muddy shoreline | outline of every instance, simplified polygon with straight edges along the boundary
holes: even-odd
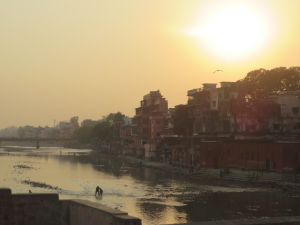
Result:
[[[150,161],[144,159],[132,157],[132,156],[115,155],[107,153],[101,153],[95,150],[92,154],[100,155],[104,157],[110,157],[127,163],[133,168],[140,167],[147,168],[153,170],[157,172],[174,174],[180,179],[198,180],[202,180],[208,182],[212,185],[225,186],[230,187],[235,186],[233,187],[248,188],[265,188],[270,190],[279,191],[290,192],[294,194],[300,194],[300,184],[296,183],[288,182],[265,182],[247,181],[231,180],[219,178],[211,177],[212,178],[198,176],[193,174],[188,174],[186,169],[182,168],[176,167],[170,164],[166,164],[158,162]]]

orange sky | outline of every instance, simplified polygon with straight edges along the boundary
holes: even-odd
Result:
[[[1,77],[0,100],[1,104],[0,119],[0,129],[10,126],[53,126],[54,120],[59,121],[68,120],[73,116],[79,116],[80,121],[87,119],[97,120],[110,113],[120,111],[129,116],[134,116],[134,108],[138,107],[143,95],[158,89],[169,102],[169,107],[179,104],[185,104],[187,100],[186,94],[188,90],[201,87],[203,83],[218,83],[222,81],[235,81],[246,76],[247,72],[260,68],[270,69],[281,66],[299,66],[300,38],[300,1],[296,0],[283,1],[279,0],[222,1],[180,0],[71,0],[49,1],[34,0],[28,1],[18,0],[0,1],[0,71]],[[212,73],[221,68],[224,72]]]

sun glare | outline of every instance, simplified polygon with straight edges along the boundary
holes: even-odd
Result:
[[[263,45],[267,43],[268,35],[267,31],[270,29],[259,15],[255,12],[250,11],[250,9],[239,6],[235,6],[227,7],[215,12],[206,19],[205,23],[202,21],[198,21],[197,24],[192,26],[185,30],[186,35],[195,37],[203,49],[203,47],[211,53],[219,57],[229,59],[237,59],[244,58],[263,48]]]

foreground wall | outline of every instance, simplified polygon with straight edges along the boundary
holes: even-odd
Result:
[[[96,224],[111,225],[141,225],[141,220],[135,217],[129,216],[128,213],[118,210],[107,207],[107,206],[85,200],[62,200],[62,205],[64,210],[61,210],[66,214],[62,215],[63,220],[62,224],[71,225],[92,225]]]
[[[0,224],[7,225],[5,224],[14,225],[14,224],[35,225],[41,224],[48,225],[59,224],[59,215],[60,207],[58,196],[58,194],[16,194],[12,195],[10,188],[0,188]]]
[[[141,220],[138,218],[130,216],[125,212],[107,207],[107,206],[85,200],[59,200],[58,194],[12,194],[10,188],[0,188],[0,224],[3,225],[50,225],[95,225],[93,224],[102,225],[142,225]]]

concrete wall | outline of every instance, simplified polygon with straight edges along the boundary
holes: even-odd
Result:
[[[128,213],[118,210],[107,207],[107,206],[85,200],[69,200],[69,225],[92,225],[97,224],[102,225],[141,225],[141,220],[135,217],[128,216]]]
[[[6,188],[2,188],[0,191],[0,224],[6,225],[7,224],[12,225],[16,224],[29,225],[38,225],[42,224],[47,225],[54,225],[59,224],[59,213],[60,207],[58,196],[58,194],[16,194],[12,195],[10,189]]]
[[[58,194],[12,194],[10,188],[0,188],[0,224],[3,225],[79,225],[142,225],[141,220],[138,218],[130,216],[125,212],[107,207],[107,206],[85,200],[59,200]]]

